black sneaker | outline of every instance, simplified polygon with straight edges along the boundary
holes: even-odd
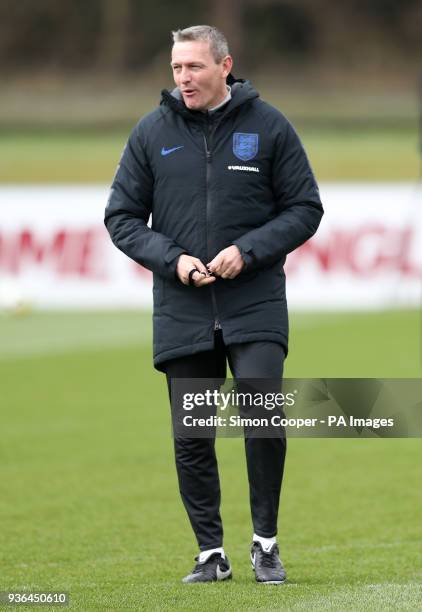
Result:
[[[272,544],[271,548],[267,551],[264,550],[259,542],[253,542],[251,550],[251,559],[252,567],[255,573],[256,582],[267,584],[281,584],[285,582],[286,578],[286,574],[279,556],[279,550],[276,543]]]
[[[232,572],[228,557],[223,558],[220,553],[214,553],[204,562],[199,562],[199,557],[195,557],[196,565],[190,574],[183,578],[182,582],[185,583],[210,582],[226,580],[232,578]]]

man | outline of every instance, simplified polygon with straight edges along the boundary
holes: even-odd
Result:
[[[164,89],[160,106],[140,121],[130,135],[113,182],[104,220],[115,246],[153,272],[154,324],[154,366],[166,373],[171,400],[171,381],[176,378],[225,378],[227,357],[235,379],[256,378],[281,380],[284,359],[287,353],[288,327],[283,265],[287,255],[315,233],[323,213],[317,185],[302,146],[289,121],[278,111],[261,100],[249,82],[235,79],[231,73],[233,61],[223,34],[210,26],[196,26],[174,32],[171,64],[176,88],[170,93]],[[175,437],[174,444],[180,492],[200,549],[196,565],[183,582],[206,582],[231,578],[231,568],[223,548],[223,532],[220,514],[220,490],[214,439]],[[286,447],[285,435],[264,439],[246,434],[245,439],[252,519],[254,530],[251,557],[257,582],[280,585],[286,578],[276,542],[278,510]],[[152,227],[146,225],[152,214]]]

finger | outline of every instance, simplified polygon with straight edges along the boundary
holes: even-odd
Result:
[[[222,277],[226,277],[230,272],[231,268],[232,267],[228,265],[227,262],[222,262],[220,266],[219,265],[218,274]]]
[[[189,285],[189,273],[191,269],[191,268],[186,269],[183,272],[181,276],[182,283],[186,285]]]
[[[197,258],[194,258],[193,261],[194,264],[200,272],[205,274],[206,276],[208,273],[207,267],[203,264],[201,260]]]
[[[196,270],[191,274],[191,278],[192,280],[194,285],[197,286],[198,282],[199,284],[200,279],[204,277],[204,274],[198,270]]]
[[[223,263],[221,261],[217,263],[211,268],[210,268],[212,272],[218,276],[220,276],[225,270]]]
[[[226,270],[226,274],[227,272],[229,278],[234,278],[239,274],[240,270],[237,266],[231,266]]]
[[[221,263],[219,256],[215,256],[212,261],[207,264],[207,269],[212,272],[216,272],[219,267]]]
[[[236,268],[232,267],[227,267],[222,275],[222,278],[227,279],[232,279],[236,277],[238,273]]]
[[[201,287],[212,283],[216,281],[216,278],[213,276],[202,276],[200,280],[196,282],[195,283],[196,287],[200,288]]]
[[[205,277],[206,279],[206,275],[204,272],[200,272],[198,271],[193,275],[193,279],[195,286],[200,286],[201,282]]]
[[[195,282],[195,277],[197,277],[198,273],[196,266],[190,265],[190,267],[186,270],[184,274],[183,279],[184,284],[189,285],[194,284]]]

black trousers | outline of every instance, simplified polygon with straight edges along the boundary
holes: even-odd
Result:
[[[220,512],[220,487],[217,461],[215,450],[215,438],[174,438],[176,466],[181,496],[201,551],[222,546],[223,530]],[[171,402],[171,378],[215,378],[224,381],[226,377],[226,357],[235,379],[256,378],[268,378],[281,380],[285,355],[282,347],[279,343],[264,341],[252,342],[228,346],[224,345],[221,331],[216,331],[214,350],[170,360],[164,366],[167,378],[170,400]],[[245,447],[249,484],[251,512],[254,532],[263,537],[271,537],[276,535],[279,503],[286,451],[286,439],[284,433],[274,438],[249,437],[245,431]]]

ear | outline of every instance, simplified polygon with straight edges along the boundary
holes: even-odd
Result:
[[[223,72],[222,77],[226,78],[231,71],[233,65],[233,61],[232,56],[228,55],[223,58],[222,62]]]

